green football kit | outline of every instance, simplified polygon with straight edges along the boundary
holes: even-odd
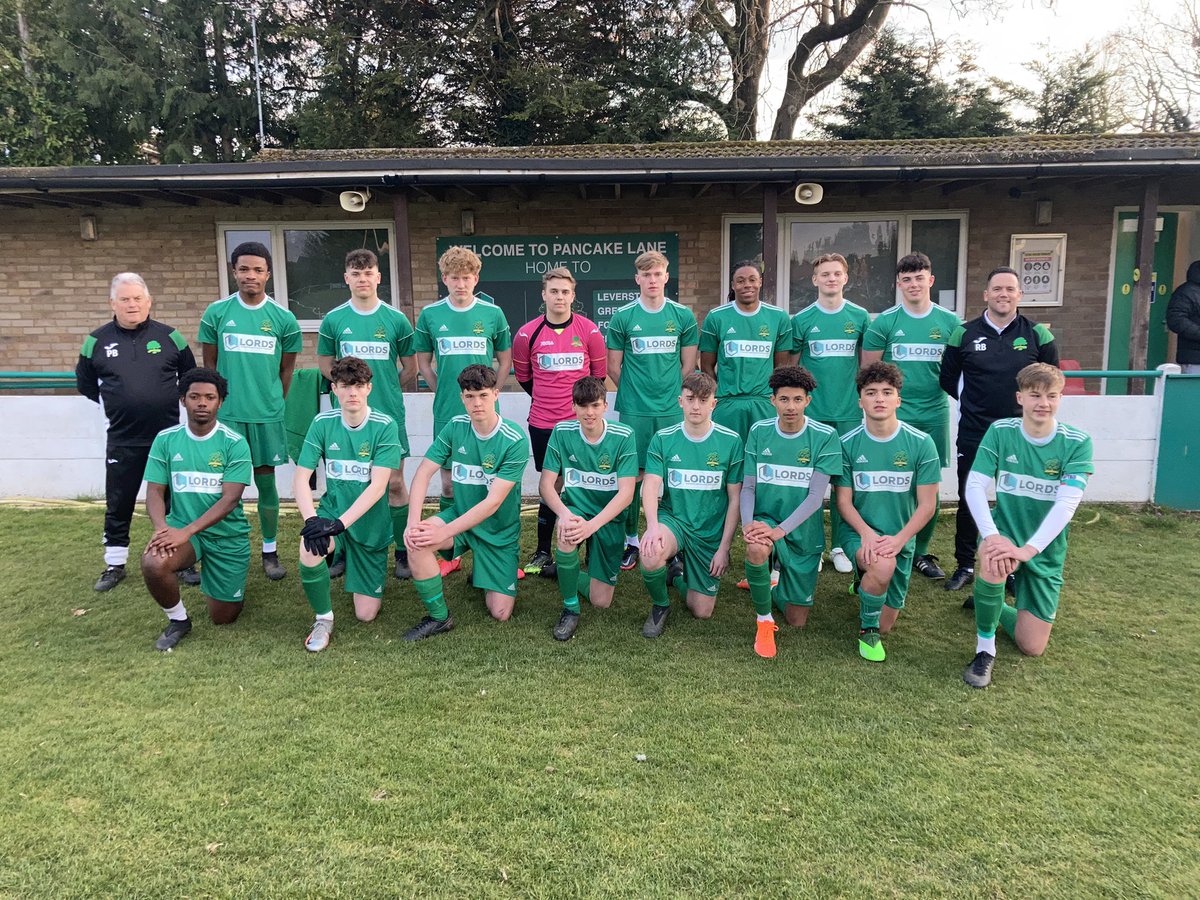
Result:
[[[340,409],[316,415],[306,435],[297,464],[302,468],[316,470],[323,458],[326,487],[319,511],[322,518],[335,519],[349,509],[369,485],[374,467],[397,469],[401,463],[396,423],[389,415],[369,408],[366,418],[356,427],[348,426]],[[389,547],[393,538],[393,526],[385,492],[373,506],[334,540],[345,552],[346,562],[345,591],[378,598],[382,597],[386,576]]]
[[[754,422],[774,417],[774,410],[770,403],[769,379],[774,369],[774,354],[791,352],[792,339],[790,322],[786,313],[778,307],[760,302],[753,313],[744,312],[736,303],[728,303],[714,309],[706,315],[699,339],[699,352],[716,354],[717,404],[712,419],[745,438]]]
[[[804,426],[796,434],[786,434],[779,428],[778,419],[761,421],[751,427],[745,450],[745,474],[755,479],[753,520],[775,527],[785,522],[808,498],[810,481],[815,473],[824,473],[832,478],[841,473],[843,464],[840,440],[834,428],[807,417]],[[811,606],[825,542],[823,517],[819,510],[774,544],[773,553],[779,563],[780,579],[774,594],[779,604]]]
[[[637,477],[638,467],[632,430],[617,422],[605,421],[604,433],[594,445],[587,439],[578,420],[569,420],[556,425],[550,434],[542,470],[560,474],[562,478],[561,499],[572,513],[589,520],[599,514],[619,491],[618,478]],[[624,516],[618,515],[587,539],[588,569],[590,577],[612,585],[616,585],[624,543]]]
[[[633,429],[640,468],[644,467],[646,450],[653,434],[658,430],[681,421],[682,412],[677,403],[682,383],[681,361],[683,348],[698,345],[699,337],[696,318],[688,307],[666,298],[658,311],[647,310],[640,299],[618,309],[610,321],[606,335],[606,348],[623,352],[620,381],[614,404],[622,422]]]
[[[350,300],[329,312],[321,322],[316,353],[336,359],[353,356],[366,361],[372,372],[372,389],[370,397],[370,407],[391,417],[397,425],[401,459],[408,458],[409,452],[403,391],[399,383],[398,367],[400,358],[414,355],[414,329],[405,314],[380,300],[371,312],[361,312]],[[336,397],[331,396],[332,406],[337,407]]]
[[[918,486],[940,483],[941,468],[932,437],[901,421],[895,433],[887,439],[874,438],[863,423],[842,438],[843,471],[833,481],[835,486],[852,488],[854,506],[868,526],[880,535],[894,535],[905,527],[916,511]],[[913,537],[896,557],[896,567],[882,604],[895,609],[903,609],[908,588],[916,541]],[[841,545],[858,568],[857,553],[863,541],[856,531],[842,523]]]
[[[841,435],[860,425],[863,417],[859,406],[855,380],[859,369],[859,356],[865,334],[870,326],[870,314],[863,308],[844,299],[839,307],[830,313],[816,301],[792,317],[793,352],[799,354],[799,363],[813,375],[817,385],[805,414],[807,418],[833,426]]]
[[[1026,545],[1042,524],[1054,503],[1060,484],[1084,490],[1089,476],[1094,473],[1092,440],[1081,430],[1059,422],[1048,439],[1039,442],[1025,434],[1020,417],[992,422],[982,440],[971,470],[995,480],[996,497],[993,518],[1000,533],[1018,547]],[[1068,525],[1029,562],[1021,563],[1015,572],[1017,609],[1025,609],[1044,622],[1053,623],[1057,612],[1068,540]]]
[[[516,594],[520,527],[521,483],[530,454],[529,440],[516,423],[501,417],[490,434],[481,435],[476,432],[467,414],[454,416],[437,435],[425,458],[450,471],[454,486],[453,506],[437,514],[440,520],[448,522],[462,515],[485,499],[495,478],[512,482],[514,486],[494,514],[458,537],[455,541],[474,552],[473,582],[476,588],[511,596]]]
[[[438,435],[457,416],[464,414],[457,377],[468,365],[479,364],[494,368],[496,352],[509,350],[512,344],[509,326],[502,309],[476,295],[467,307],[456,308],[448,297],[424,308],[419,315],[415,331],[414,352],[432,354],[437,377],[437,387],[433,401],[434,434]],[[509,373],[500,373],[502,382]]]
[[[684,562],[684,581],[688,589],[709,596],[716,596],[720,580],[710,574],[709,568],[722,540],[729,501],[728,486],[742,483],[745,457],[743,439],[729,428],[713,423],[707,435],[699,438],[690,437],[682,422],[657,432],[651,439],[646,455],[645,472],[662,478],[663,491],[658,514],[659,523],[674,535]]]
[[[159,432],[152,445],[145,472],[146,482],[168,486],[171,507],[165,520],[170,527],[181,528],[196,520],[220,500],[225,482],[250,485],[252,474],[250,454],[246,441],[236,431],[219,422],[207,436],[197,437],[183,424]],[[240,501],[227,516],[190,538],[197,560],[202,562],[200,588],[206,595],[224,602],[243,602],[250,555],[249,527]]]
[[[903,374],[902,403],[897,414],[901,419],[933,437],[942,468],[949,464],[949,401],[939,382],[942,355],[952,333],[963,323],[956,314],[934,303],[924,315],[915,316],[901,303],[881,313],[870,326],[863,339],[863,350],[883,351],[883,361],[897,366]]]

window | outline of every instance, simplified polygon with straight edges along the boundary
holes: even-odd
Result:
[[[848,258],[849,278],[845,293],[847,298],[876,314],[898,303],[895,285],[895,267],[900,257],[917,249],[931,258],[935,280],[933,301],[960,314],[964,312],[966,212],[930,212],[912,213],[868,213],[859,215],[815,214],[780,215],[779,220],[778,302],[792,314],[810,304],[816,296],[811,283],[811,260],[825,253],[836,252]],[[741,258],[761,259],[762,247],[761,217],[725,216],[725,270]]]
[[[392,222],[369,221],[365,223],[290,223],[218,225],[219,245],[226,263],[221,269],[221,291],[228,296],[237,289],[228,261],[230,253],[239,244],[246,241],[259,241],[271,249],[274,265],[267,292],[295,315],[305,331],[316,331],[324,314],[348,299],[349,293],[343,279],[345,254],[354,249],[365,248],[377,253],[382,277],[378,293],[383,302],[393,304],[397,294],[392,252]]]

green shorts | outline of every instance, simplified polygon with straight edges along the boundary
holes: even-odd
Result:
[[[682,409],[677,409],[672,413],[660,415],[643,415],[623,413],[619,414],[619,421],[632,429],[634,433],[639,470],[644,469],[647,449],[651,438],[657,431],[679,423],[682,419]]]
[[[286,465],[289,460],[286,432],[283,421],[260,423],[249,423],[221,420],[226,425],[236,431],[245,438],[249,447],[253,467],[267,466],[276,467]]]
[[[676,540],[679,550],[683,555],[684,573],[683,578],[688,591],[695,591],[706,596],[715,597],[719,589],[719,579],[713,576],[709,571],[713,558],[719,547],[719,539],[710,541],[696,534],[694,530],[684,527],[683,523],[673,517],[670,513],[659,512],[659,524],[670,531]]]
[[[346,592],[366,595],[378,599],[382,598],[386,581],[389,559],[389,545],[385,544],[381,549],[368,548],[356,541],[348,531],[333,537],[335,548],[345,553],[345,565],[344,588]]]
[[[949,418],[948,413],[943,418],[934,422],[921,422],[904,420],[913,427],[928,434],[933,438],[938,454],[941,467],[946,469],[951,458],[949,451],[950,446],[949,435]]]
[[[885,605],[898,610],[903,609],[910,582],[916,540],[910,540],[902,552],[896,558],[896,567],[885,595]],[[851,529],[846,528],[842,544],[844,551],[854,564],[857,576],[862,577],[858,568],[857,553],[861,546],[861,537]]]
[[[1041,562],[1040,556],[1018,566],[1015,575],[1015,589],[1016,609],[1026,610],[1041,621],[1051,624],[1055,622],[1063,580],[1062,566],[1055,562]]]
[[[468,530],[455,537],[454,551],[457,555],[470,549],[473,555],[473,565],[471,581],[475,588],[515,597],[517,590],[519,559],[519,547],[517,541],[508,542],[506,546],[496,546],[490,537],[479,535],[473,530]],[[444,522],[451,520],[457,516],[452,514],[447,519],[437,515],[438,520]],[[452,513],[452,509],[443,512]]]
[[[213,599],[225,602],[243,602],[250,559],[250,547],[248,535],[232,537],[210,537],[202,532],[191,537],[190,542],[194,550],[197,562],[202,562],[200,590]]]
[[[756,422],[776,417],[776,412],[769,399],[762,396],[735,395],[719,398],[712,417],[715,422],[733,431],[746,440],[751,426]]]
[[[780,575],[778,584],[773,590],[779,604],[809,607],[813,605],[816,585],[823,551],[803,548],[792,540],[790,535],[786,535],[775,543],[772,552],[772,561],[778,563]],[[779,524],[764,516],[755,516],[755,521],[762,521],[773,527]]]
[[[600,529],[587,540],[587,568],[590,578],[612,585],[616,585],[625,543],[625,523],[623,512]],[[576,515],[583,515],[569,505],[568,509]]]

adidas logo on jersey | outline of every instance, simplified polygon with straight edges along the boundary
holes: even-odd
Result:
[[[635,325],[632,330],[632,331],[639,332],[642,330],[640,326],[641,325]]]
[[[347,327],[343,330],[342,334],[353,334],[352,330],[348,327]]]
[[[573,455],[569,455],[569,460],[573,462],[577,462],[577,458]]]
[[[448,331],[448,327],[446,325],[442,325],[439,329],[439,332],[443,332]]]
[[[233,596],[238,597],[242,596],[243,591],[241,590],[243,589],[238,589]]]
[[[727,331],[727,334],[736,334],[736,329],[733,327],[729,327]]]
[[[508,589],[510,591],[515,592],[516,588],[515,582],[514,584],[509,584]]]
[[[273,462],[277,462],[281,461],[281,457],[277,454],[275,454],[273,458]]]
[[[335,442],[331,443],[328,449],[333,450],[340,450],[340,446]]]
[[[894,334],[895,337],[904,337],[905,333],[902,329],[898,329]]]
[[[672,463],[673,462],[681,462],[681,458],[677,455],[673,455],[671,458]]]
[[[856,460],[856,464],[862,464],[869,463],[867,459],[864,455],[860,455]]]
[[[773,455],[770,449],[769,448],[765,448],[762,453],[763,456],[769,456]]]
[[[465,448],[464,446],[460,446],[457,451],[459,453],[465,453]]]
[[[183,460],[182,456],[178,453],[176,453],[173,457],[172,461],[181,461]]]
[[[814,325],[814,327],[812,328],[810,333],[820,333],[820,329],[819,326]]]
[[[235,326],[236,324],[234,320],[230,320],[226,322],[227,326]]]
[[[1011,454],[1006,457],[1006,462],[1014,464],[1018,464],[1019,462],[1018,458],[1013,454]]]

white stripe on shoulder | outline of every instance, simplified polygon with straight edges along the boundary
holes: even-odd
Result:
[[[330,419],[341,416],[340,408],[326,411],[320,412],[314,417],[314,421]]]
[[[853,438],[857,436],[865,430],[865,424],[861,424],[841,437],[841,442],[846,443]]]
[[[522,441],[526,440],[526,436],[524,432],[502,420],[500,427],[500,432],[506,436],[513,440]]]
[[[736,432],[729,428],[718,423],[714,422],[713,425],[714,431],[722,433],[728,436],[737,437],[740,441],[741,436]]]
[[[572,420],[565,420],[556,424],[553,430],[558,431],[578,431],[580,428],[580,424],[578,420]]]
[[[657,434],[668,435],[676,433],[682,430],[684,424],[681,422],[656,431]]]
[[[236,442],[244,440],[243,436],[223,423],[218,423],[218,429],[228,438]],[[181,425],[180,428],[185,427]]]
[[[172,434],[186,428],[186,424],[180,424],[179,425],[167,427],[158,434]],[[218,423],[219,427],[223,423]]]
[[[470,422],[470,416],[464,412],[463,414],[459,414],[452,417],[451,422]]]
[[[607,424],[607,428],[610,433],[622,435],[632,435],[633,431],[631,427],[625,424],[610,420],[606,420]]]
[[[749,431],[752,432],[758,429],[774,427],[776,419],[772,418],[773,419],[766,419],[757,421],[751,424]]]
[[[634,300],[620,307],[618,307],[617,312],[621,312],[623,311],[639,305],[639,300]]]
[[[806,419],[807,423],[812,426],[813,426],[816,431],[826,433],[826,434],[836,431],[833,427],[819,421],[811,419]],[[768,420],[769,422],[774,420]]]

